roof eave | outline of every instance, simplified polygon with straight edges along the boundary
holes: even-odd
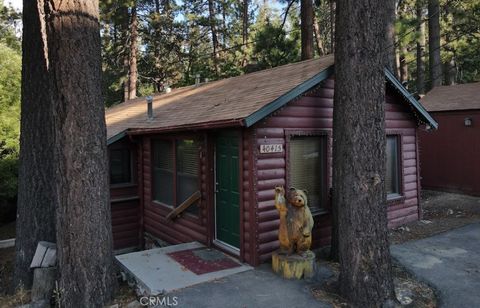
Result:
[[[292,100],[306,92],[316,86],[323,81],[332,75],[334,71],[334,65],[331,65],[317,74],[312,77],[281,96],[268,104],[264,106],[252,114],[245,118],[245,126],[250,127],[277,110],[285,105]]]
[[[124,137],[126,136],[126,130],[124,130],[111,137],[107,139],[107,146],[108,146],[118,141]]]
[[[174,132],[192,130],[214,129],[219,128],[230,128],[241,127],[245,126],[244,119],[235,119],[220,121],[214,121],[183,125],[157,128],[138,128],[130,129],[125,133],[128,135],[132,135],[153,134]]]
[[[423,106],[401,83],[393,74],[388,68],[384,69],[387,81],[395,87],[402,95],[419,113],[423,118],[423,120],[433,128],[436,129],[438,128],[438,124],[429,113]]]
[[[296,98],[315,87],[334,73],[334,66],[333,64],[312,77],[261,108],[250,115],[244,118],[219,121],[190,124],[157,128],[142,128],[125,130],[117,134],[112,137],[108,138],[107,143],[109,145],[119,140],[127,135],[134,135],[171,132],[177,131],[207,129],[231,127],[250,127]],[[438,129],[438,124],[418,100],[416,100],[413,96],[387,68],[385,68],[385,77],[419,113],[425,122],[435,129]]]

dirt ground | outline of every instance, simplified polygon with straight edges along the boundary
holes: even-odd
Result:
[[[413,222],[390,231],[391,243],[395,244],[426,237],[471,223],[480,221],[480,197],[473,197],[464,195],[429,191],[423,191],[422,196],[423,220]],[[426,284],[416,280],[401,267],[394,264],[394,280],[397,293],[404,302],[404,307],[419,307],[424,308],[437,307],[436,298],[433,290]],[[22,290],[14,296],[7,296],[13,273],[14,248],[0,249],[0,308],[14,306],[28,302],[29,293]],[[335,307],[347,307],[345,301],[333,292],[336,275],[325,283],[311,290],[313,295],[317,298],[330,303]],[[126,284],[121,284],[118,294],[114,302],[121,307],[125,307],[137,298],[134,293]],[[0,240],[15,237],[15,224],[0,225]],[[333,272],[338,272],[338,264],[330,263]]]
[[[397,299],[402,305],[398,307],[417,308],[433,308],[437,307],[437,301],[435,291],[427,284],[416,279],[402,267],[395,263],[393,265],[394,286]],[[334,274],[332,277],[322,284],[312,289],[312,293],[317,299],[330,304],[335,308],[340,307],[351,307],[343,298],[337,295],[336,291],[339,271],[338,267],[338,263],[328,263]]]
[[[10,291],[9,287],[12,283],[14,260],[15,251],[14,246],[10,248],[0,249],[0,307],[2,307],[1,297],[5,295]]]
[[[423,219],[418,221],[413,222],[397,228],[390,231],[390,240],[392,244],[402,243],[408,241],[427,237],[472,223],[480,221],[480,197],[476,197],[458,194],[424,190],[421,195],[422,199],[421,204],[423,212]]]
[[[15,238],[15,222],[9,222],[11,223],[4,224],[0,224],[0,240],[4,240],[8,239]]]
[[[0,249],[0,297],[6,294],[12,290],[8,289],[12,282],[15,250],[14,247],[8,248]],[[8,239],[15,238],[15,222],[4,224],[0,224],[0,240],[4,240]],[[0,307],[2,307],[2,303],[0,300]]]

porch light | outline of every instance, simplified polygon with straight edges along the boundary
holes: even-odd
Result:
[[[464,124],[466,127],[470,127],[473,125],[473,121],[472,118],[468,117],[467,116],[464,120]]]

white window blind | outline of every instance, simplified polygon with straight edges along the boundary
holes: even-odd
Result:
[[[326,164],[326,136],[297,136],[291,138],[289,146],[289,171],[290,185],[298,189],[307,190],[307,194],[309,203],[311,209],[319,209],[326,206],[323,203],[326,191],[326,172],[325,168]]]

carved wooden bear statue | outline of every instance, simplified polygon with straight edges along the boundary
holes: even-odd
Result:
[[[301,255],[310,249],[312,241],[311,233],[314,223],[312,215],[309,208],[306,194],[304,191],[293,188],[289,189],[288,204],[284,188],[277,186],[275,189],[275,204],[280,216],[279,237],[280,247],[280,251],[289,255],[295,252]]]

